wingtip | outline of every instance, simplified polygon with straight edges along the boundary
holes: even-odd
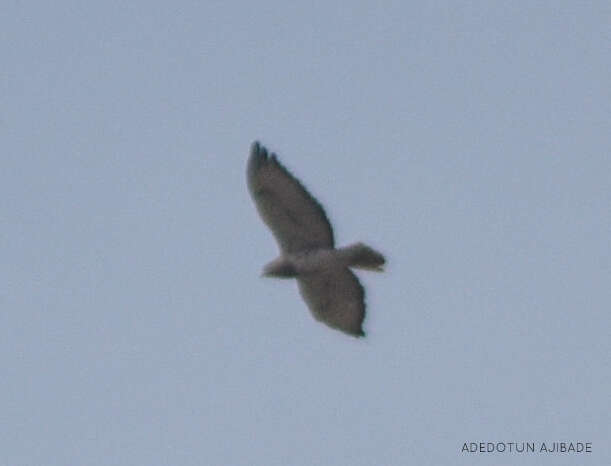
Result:
[[[256,140],[251,144],[251,148],[250,150],[251,156],[257,156],[261,151],[261,145],[259,141],[257,140]]]
[[[250,154],[248,165],[248,173],[251,175],[255,173],[268,159],[268,155],[267,151],[265,147],[261,145],[259,141],[255,140],[251,145]]]
[[[268,152],[265,146],[264,146],[257,140],[256,140],[252,143],[251,148],[251,155],[256,156],[254,155],[261,156],[267,158],[268,156]]]

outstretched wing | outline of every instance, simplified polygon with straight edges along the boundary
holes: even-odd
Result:
[[[267,149],[255,141],[252,146],[247,169],[247,180],[249,189],[263,220],[270,228],[284,253],[290,253],[320,248],[332,248],[334,244],[332,228],[322,207],[290,172],[278,162],[275,154],[268,155]]]
[[[365,316],[364,290],[357,278],[348,268],[337,268],[310,274],[302,275],[297,278],[299,289],[302,296],[315,318],[333,328],[337,329],[354,336],[366,336],[361,327]]]

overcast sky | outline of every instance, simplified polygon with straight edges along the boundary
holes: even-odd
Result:
[[[0,9],[0,466],[127,465],[596,465],[611,464],[611,240],[611,7],[608,1],[500,2],[215,2],[47,2],[8,0]],[[366,339],[351,338],[314,321],[291,281],[260,278],[261,267],[279,253],[274,239],[257,214],[245,185],[245,165],[252,140],[263,141],[325,206],[340,245],[361,240],[384,252],[389,262],[385,274],[358,273],[367,291]],[[462,453],[463,442],[592,442],[590,454]]]

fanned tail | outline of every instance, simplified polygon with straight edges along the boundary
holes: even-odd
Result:
[[[347,256],[348,266],[368,270],[382,272],[385,261],[386,263],[384,256],[370,247],[365,245],[362,243],[356,243],[356,244],[343,248]]]

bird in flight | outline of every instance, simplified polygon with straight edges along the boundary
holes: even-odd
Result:
[[[258,142],[253,142],[247,166],[247,182],[250,193],[263,220],[271,230],[280,247],[280,256],[263,268],[263,276],[283,278],[296,278],[301,295],[315,318],[333,328],[357,337],[365,336],[362,326],[365,314],[364,289],[350,268],[357,268],[382,272],[385,259],[383,255],[362,243],[358,243],[345,247],[335,248],[332,228],[323,207],[279,161],[274,153],[270,153]]]

